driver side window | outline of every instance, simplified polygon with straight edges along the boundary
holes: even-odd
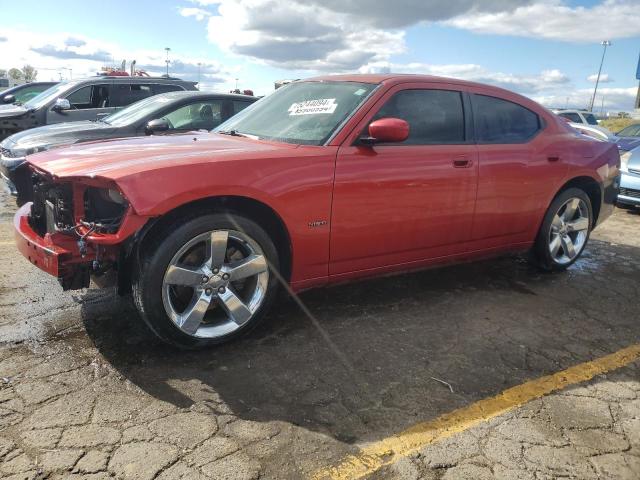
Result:
[[[465,144],[465,122],[462,98],[460,92],[456,91],[428,89],[417,89],[413,90],[402,90],[389,99],[372,120],[388,117],[398,118],[406,121],[410,126],[409,137],[400,145]]]
[[[72,109],[92,109],[105,108],[109,107],[109,85],[90,85],[77,90],[66,97],[70,104]]]
[[[218,126],[222,121],[222,100],[211,100],[204,102],[197,102],[183,106],[163,116],[164,119],[168,121],[171,129],[182,130],[199,130],[201,129],[210,130]]]

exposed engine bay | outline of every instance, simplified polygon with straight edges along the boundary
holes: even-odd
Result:
[[[33,173],[33,199],[29,219],[30,226],[39,236],[55,238],[57,243],[61,243],[73,254],[68,265],[74,268],[67,268],[60,272],[59,280],[65,290],[89,287],[90,276],[99,277],[117,266],[118,247],[96,243],[89,241],[100,235],[112,235],[117,233],[121,226],[129,205],[118,190],[98,187],[74,182],[56,182],[41,174]]]

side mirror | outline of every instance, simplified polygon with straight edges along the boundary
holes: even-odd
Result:
[[[67,110],[70,110],[71,108],[70,102],[66,99],[62,98],[58,98],[52,108],[53,111],[59,112]]]
[[[14,95],[10,94],[8,94],[2,98],[2,103],[7,104],[11,104],[15,103],[16,99]]]
[[[364,137],[360,139],[360,143],[367,145],[373,145],[379,143],[399,143],[405,141],[409,136],[410,127],[406,121],[401,119],[388,117],[390,118],[381,118],[371,123],[368,128],[369,137]]]
[[[160,118],[162,119],[156,119],[149,121],[146,125],[145,130],[148,135],[167,131],[171,128],[167,120]]]

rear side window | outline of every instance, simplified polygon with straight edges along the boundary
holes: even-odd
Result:
[[[396,93],[381,109],[374,118],[374,120],[387,117],[399,118],[407,121],[410,127],[409,138],[402,145],[448,144],[465,143],[465,127],[463,106],[461,93],[456,91],[426,89],[424,90],[406,90]]]
[[[169,92],[178,91],[182,91],[184,90],[181,86],[172,84],[155,84],[151,87],[153,87],[154,94],[166,93]]]
[[[518,104],[499,98],[481,95],[473,95],[474,112],[477,138],[480,143],[525,143],[535,136],[541,127],[540,119],[534,112]]]
[[[567,119],[572,122],[577,123],[583,123],[581,117],[576,113],[560,113],[559,115],[562,117]]]
[[[112,103],[112,107],[123,107],[148,97],[154,95],[150,85],[142,84],[117,84],[113,86]]]

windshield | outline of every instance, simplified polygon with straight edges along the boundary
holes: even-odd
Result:
[[[589,113],[584,113],[586,114],[583,114],[588,124],[593,125],[598,125],[598,123],[596,118],[593,114]]]
[[[65,93],[79,82],[64,82],[55,85],[45,90],[24,104],[24,107],[30,110],[33,109],[37,109],[45,105],[51,101],[65,94]]]
[[[113,126],[119,127],[133,124],[141,120],[156,111],[171,103],[171,99],[163,95],[156,96],[152,96],[132,104],[125,108],[116,112],[109,116],[108,116],[101,120]]]
[[[363,102],[377,85],[357,82],[330,82],[310,81],[290,83],[252,105],[219,126],[214,132],[230,132],[258,137],[258,138],[296,144],[315,145],[323,145],[333,133]]]

